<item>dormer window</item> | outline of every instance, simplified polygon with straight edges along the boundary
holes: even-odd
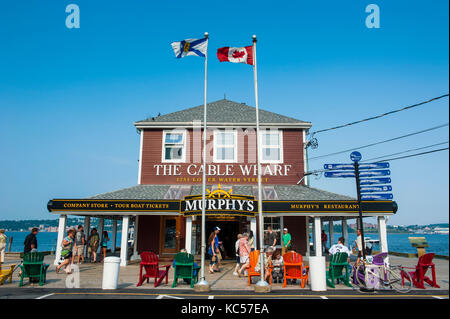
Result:
[[[214,130],[214,162],[219,163],[230,163],[237,162],[237,130]]]
[[[267,130],[261,132],[261,154],[260,152],[261,163],[283,163],[283,158],[282,135],[282,131],[276,130]]]
[[[185,162],[186,156],[185,152],[186,138],[186,130],[171,130],[169,131],[163,131],[163,147],[162,162]]]

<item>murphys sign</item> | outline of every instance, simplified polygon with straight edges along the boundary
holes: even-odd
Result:
[[[209,194],[206,195],[205,202],[205,215],[222,215],[247,216],[254,217],[258,210],[258,203],[253,196],[237,195],[232,194],[232,188],[228,192],[220,188],[213,191],[207,190]],[[191,195],[185,197],[180,206],[180,213],[186,216],[202,215],[203,206],[202,195]]]

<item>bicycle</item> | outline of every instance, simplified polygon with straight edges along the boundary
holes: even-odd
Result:
[[[388,253],[383,253],[373,257],[372,263],[368,260],[362,260],[357,268],[352,267],[352,283],[357,285],[361,289],[382,290],[383,288],[392,289],[400,293],[408,293],[412,288],[412,283],[410,276],[403,266],[399,265],[390,265],[384,260]]]

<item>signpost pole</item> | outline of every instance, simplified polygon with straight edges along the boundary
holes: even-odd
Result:
[[[204,91],[204,108],[203,131],[203,158],[202,160],[203,164],[202,185],[202,207],[201,230],[201,268],[200,281],[194,286],[195,290],[200,291],[209,291],[210,289],[209,285],[205,278],[205,258],[206,248],[205,229],[205,225],[206,221],[205,219],[206,211],[205,213],[206,205],[206,150],[207,128],[207,57],[208,57],[206,48],[205,57],[205,68]],[[209,36],[207,32],[205,32],[205,37],[207,40]]]
[[[363,260],[367,259],[366,258],[365,246],[364,233],[363,221],[362,210],[361,199],[360,186],[359,165],[358,161],[355,161],[354,164],[357,193],[357,197],[359,210],[359,219],[361,235],[362,252]]]

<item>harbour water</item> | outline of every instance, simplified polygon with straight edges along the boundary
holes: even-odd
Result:
[[[56,246],[57,238],[57,232],[39,232],[37,236],[38,244],[38,251],[54,251]],[[13,236],[13,242],[11,248],[11,252],[19,252],[23,251],[24,241],[29,232],[12,231],[14,232],[5,232],[6,236],[8,237],[7,242],[9,242],[9,237]],[[121,232],[119,231],[117,235],[117,241],[116,246],[120,247]],[[108,241],[108,248],[111,248],[111,243]],[[109,231],[109,235],[111,238],[111,234]]]
[[[418,251],[410,245],[408,237],[425,237],[431,247],[426,248],[426,252],[432,252],[441,255],[449,255],[449,234],[408,234],[388,233],[388,247],[390,251],[409,253],[415,253]],[[55,249],[57,238],[57,232],[41,232],[37,234],[38,242],[38,251],[51,251]],[[28,234],[28,232],[5,232],[8,237],[13,236],[13,242],[11,251],[16,252],[23,251],[23,243],[25,238]],[[349,233],[349,243],[347,243],[350,247],[353,246],[356,235],[355,233]],[[368,233],[364,236],[373,239],[378,239],[378,233]],[[341,234],[335,232],[334,237],[334,242],[336,243]],[[118,231],[117,247],[120,247],[120,241],[121,235]],[[111,245],[109,242],[109,248]]]

